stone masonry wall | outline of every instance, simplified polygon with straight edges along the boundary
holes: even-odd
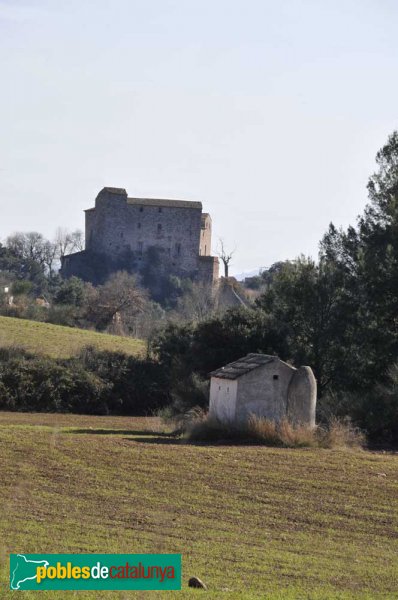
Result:
[[[158,247],[173,271],[182,275],[197,277],[202,280],[213,281],[218,277],[218,259],[210,256],[211,244],[211,217],[206,213],[202,215],[202,205],[198,202],[175,201],[128,198],[126,190],[117,188],[104,188],[98,195],[95,202],[95,207],[85,211],[86,219],[86,252],[106,256],[117,264],[118,256],[125,256],[128,250],[134,254],[139,269],[144,260],[145,252],[152,247]],[[72,259],[63,261],[68,265],[68,273],[72,271],[76,260]],[[79,271],[84,257],[79,257]]]
[[[212,231],[211,233],[212,225],[212,221],[210,216],[207,212],[202,215],[202,222],[200,236],[200,243],[199,254],[202,256],[211,256],[211,239]]]

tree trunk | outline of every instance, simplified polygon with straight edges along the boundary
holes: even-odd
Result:
[[[229,266],[228,264],[225,260],[223,261],[224,265],[224,275],[227,280],[229,273]]]

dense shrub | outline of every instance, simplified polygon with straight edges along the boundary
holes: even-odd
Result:
[[[365,392],[357,393],[342,393],[330,394],[321,399],[319,406],[319,412],[322,419],[328,418],[331,413],[340,416],[348,415],[356,424],[366,431],[370,440],[376,443],[398,445],[398,364],[394,364],[390,369],[382,382],[377,382]]]
[[[216,316],[195,326],[188,324],[181,325],[171,324],[162,331],[153,342],[153,349],[160,361],[172,371],[188,375],[193,371],[205,377],[213,370],[241,357],[250,352],[259,352],[267,354],[276,354],[284,359],[288,357],[288,348],[286,344],[286,327],[260,309],[234,308],[229,310],[223,316]]]
[[[46,310],[46,321],[53,324],[66,326],[73,327],[77,325],[81,316],[81,312],[79,308],[73,305],[61,305],[54,304],[50,308]]]
[[[268,354],[278,354],[282,358],[286,358],[284,327],[260,310],[238,308],[229,310],[222,316],[217,316],[197,324],[187,324],[179,325],[171,323],[157,334],[152,344],[152,349],[167,373],[172,401],[171,412],[175,414],[196,406],[204,408],[208,403],[209,372],[250,352],[260,352]]]
[[[54,296],[54,301],[56,304],[77,306],[82,306],[84,302],[85,296],[85,291],[84,282],[80,279],[74,276],[60,283],[59,287]]]
[[[0,409],[5,410],[48,412],[69,412],[89,414],[105,414],[109,413],[139,415],[148,414],[170,402],[167,383],[162,366],[150,359],[140,359],[117,353],[103,352],[88,349],[78,357],[66,360],[59,360],[35,356],[22,350],[14,349],[0,349]]]
[[[63,364],[52,359],[28,356],[14,356],[7,361],[1,360],[0,365],[0,408],[4,410],[13,410],[47,412],[70,412],[94,414],[102,414],[107,411],[103,398],[107,386],[101,379],[91,373],[87,372],[76,364]]]
[[[87,348],[81,353],[79,360],[86,370],[95,374],[108,384],[109,388],[106,395],[106,402],[110,411],[124,414],[145,415],[170,403],[169,384],[166,369],[158,362],[149,358],[144,359],[126,355],[122,353],[110,352],[99,352],[92,348]]]

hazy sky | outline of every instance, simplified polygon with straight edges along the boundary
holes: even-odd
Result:
[[[303,253],[316,256],[318,242],[331,220],[342,227],[354,222],[367,201],[366,182],[375,167],[374,156],[398,123],[398,3],[394,0],[277,0],[25,0],[0,1],[0,239],[17,230],[37,230],[51,237],[57,227],[84,228],[83,209],[91,207],[99,190],[106,185],[126,188],[130,196],[169,197],[200,200],[213,219],[215,240],[221,236],[229,246],[237,246],[232,272],[246,271]]]

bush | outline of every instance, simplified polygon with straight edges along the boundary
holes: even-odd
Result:
[[[46,358],[33,355],[16,348],[0,348],[0,409],[7,410],[49,412],[69,412],[89,414],[106,414],[110,412],[118,414],[141,415],[149,414],[171,402],[163,367],[151,359],[139,359],[118,353],[104,352],[88,349],[75,358],[65,360]]]
[[[62,281],[59,287],[54,296],[54,301],[56,304],[77,306],[82,306],[84,302],[85,296],[85,286],[84,282],[80,279],[72,275],[69,279]]]
[[[334,415],[338,417],[348,416],[357,426],[366,431],[369,441],[378,444],[398,446],[398,364],[394,364],[389,370],[382,383],[376,383],[366,391],[346,393],[330,393],[320,399],[318,413],[321,419],[330,418]]]
[[[17,280],[12,283],[11,289],[11,293],[15,296],[28,295],[32,292],[33,285],[32,282],[31,282],[27,280]]]
[[[195,326],[191,324],[177,325],[173,323],[169,324],[156,336],[152,344],[153,350],[161,363],[169,367],[173,381],[189,376],[193,372],[203,377],[207,377],[210,372],[251,352],[261,352],[267,354],[277,354],[283,359],[287,359],[286,334],[286,328],[261,310],[256,310],[244,308],[234,308],[229,310],[222,316],[216,316],[211,319],[199,323]]]
[[[320,446],[327,448],[359,448],[364,446],[366,442],[366,436],[360,429],[352,425],[351,420],[347,417],[343,419],[331,418],[326,428],[318,427],[317,434]]]
[[[141,415],[147,415],[170,403],[169,384],[164,367],[154,360],[149,358],[143,359],[114,352],[100,352],[92,348],[87,348],[80,355],[78,359],[85,369],[101,378],[109,386],[106,396],[106,402],[109,410],[120,414]]]
[[[81,315],[80,314],[81,311],[74,305],[53,305],[47,310],[46,321],[49,323],[66,326],[72,327],[76,326],[78,320]]]
[[[202,378],[194,373],[182,379],[173,382],[170,392],[172,400],[170,407],[169,407],[174,415],[178,415],[183,414],[191,409],[196,408],[203,409],[207,407],[209,395],[209,381]]]
[[[103,399],[106,384],[97,377],[84,371],[78,364],[63,364],[52,359],[28,356],[14,356],[0,363],[0,409],[5,410],[34,411],[41,412],[71,412],[93,414],[103,414],[107,411]]]

